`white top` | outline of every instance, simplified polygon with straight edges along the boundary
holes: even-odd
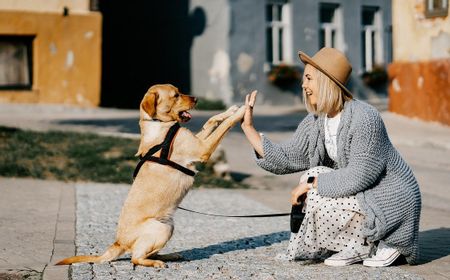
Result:
[[[341,113],[340,113],[330,119],[327,115],[325,118],[324,124],[325,132],[325,147],[327,152],[329,156],[333,161],[337,161],[337,132],[341,117]]]

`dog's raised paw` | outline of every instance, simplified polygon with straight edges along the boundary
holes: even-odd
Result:
[[[246,108],[245,106],[241,106],[235,113],[234,116],[238,117],[239,118],[243,118],[244,114],[245,114]]]
[[[226,111],[234,113],[235,112],[240,108],[236,105],[233,105]]]

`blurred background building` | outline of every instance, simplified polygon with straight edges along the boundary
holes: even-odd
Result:
[[[393,0],[394,61],[389,68],[390,83],[389,90],[389,110],[397,113],[430,121],[436,121],[450,125],[450,33],[449,0],[441,0],[411,1]]]
[[[143,1],[65,0],[49,1],[3,0],[0,5],[2,13],[0,24],[1,43],[1,71],[5,73],[0,81],[2,89],[1,100],[25,102],[64,103],[136,108],[141,97],[150,85],[157,83],[172,83],[185,92],[210,99],[218,99],[227,104],[242,102],[244,95],[254,89],[261,91],[259,102],[271,105],[290,105],[301,102],[300,94],[301,66],[296,52],[300,49],[312,55],[323,46],[336,47],[347,54],[355,68],[351,88],[365,98],[372,91],[361,82],[360,75],[376,70],[378,66],[383,70],[391,58],[390,1],[376,0],[367,1],[248,0],[244,1],[226,0],[190,0]],[[381,81],[381,94],[385,94],[385,84]],[[103,25],[100,33],[100,13],[103,17]],[[101,56],[101,80],[98,65]],[[101,52],[97,49],[102,40]]]
[[[74,104],[84,106],[96,106],[100,104],[101,38],[101,17],[100,13],[90,11],[89,0],[75,0],[71,1],[57,0],[0,0],[0,102],[55,103]]]
[[[436,111],[448,113],[448,108],[433,100],[439,96],[448,103],[448,50],[449,22],[447,14],[436,10],[448,11],[448,0],[244,0],[176,0],[154,1],[64,0],[1,0],[0,5],[0,101],[7,102],[67,103],[88,106],[137,108],[141,97],[153,83],[173,83],[183,92],[213,100],[220,100],[227,104],[242,102],[245,95],[254,89],[259,89],[258,103],[269,105],[293,105],[301,103],[301,78],[303,66],[297,56],[298,49],[312,55],[324,46],[335,47],[347,54],[354,68],[349,86],[357,98],[367,100],[387,98],[389,81],[386,68],[395,59],[389,71],[393,82],[390,87],[391,109],[396,112],[432,120],[442,120],[430,116]],[[425,95],[432,106],[427,115],[419,110]],[[433,83],[433,94],[424,93],[423,87]],[[431,80],[437,73],[443,78],[437,84]],[[421,71],[410,72],[411,64]],[[406,78],[417,74],[410,84]],[[421,74],[425,68],[428,74]]]
[[[219,94],[226,103],[241,101],[246,94],[255,89],[261,91],[257,101],[265,104],[284,105],[299,103],[301,94],[300,81],[303,66],[297,55],[299,49],[311,55],[324,46],[334,47],[346,53],[354,68],[350,88],[356,95],[365,99],[386,94],[386,75],[385,68],[391,59],[391,2],[383,0],[341,0],[314,1],[302,0],[253,0],[239,1],[219,0],[215,1],[201,0],[192,0],[191,9],[202,9],[206,17],[206,27],[202,35],[195,38],[192,50],[192,91],[198,94],[204,94],[209,97]],[[378,82],[364,83],[362,77],[372,77],[371,73],[381,71],[383,76]]]

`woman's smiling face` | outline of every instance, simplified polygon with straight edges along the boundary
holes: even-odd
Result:
[[[305,67],[303,77],[302,88],[309,101],[311,105],[317,105],[317,97],[318,93],[317,78],[316,74],[317,70],[312,66],[308,64]]]

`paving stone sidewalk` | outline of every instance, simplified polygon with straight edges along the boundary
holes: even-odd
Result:
[[[169,263],[168,269],[159,269],[140,267],[133,268],[128,254],[117,261],[103,264],[73,264],[72,269],[72,279],[77,280],[102,279],[422,279],[421,277],[397,267],[391,267],[379,269],[368,268],[360,265],[338,268],[327,267],[323,264],[308,264],[274,260],[275,256],[286,248],[290,233],[285,230],[289,228],[289,217],[246,219],[212,217],[193,214],[179,210],[175,216],[175,227],[174,236],[162,253],[178,252],[189,260]],[[123,185],[78,184],[76,188],[77,206],[77,233],[76,242],[78,254],[101,254],[114,240],[116,223],[129,186]],[[181,204],[185,207],[211,213],[227,213],[231,214],[252,213],[269,213],[275,211],[234,191],[216,189],[214,190],[192,190]]]

